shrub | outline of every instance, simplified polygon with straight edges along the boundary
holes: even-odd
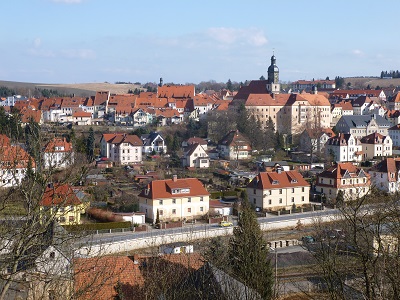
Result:
[[[114,215],[112,212],[103,210],[104,209],[96,208],[89,208],[87,211],[88,216],[89,216],[98,221],[105,222],[119,222],[123,221],[123,218],[120,216]]]

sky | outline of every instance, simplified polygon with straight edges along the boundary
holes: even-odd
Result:
[[[212,80],[220,82],[234,81],[238,82],[266,77],[272,54],[276,56],[282,82],[352,76],[379,76],[382,70],[400,70],[400,34],[397,24],[400,1],[394,0],[338,0],[334,1],[308,0],[200,0],[155,0],[151,1],[135,0],[2,0],[0,4],[1,19],[0,32],[2,39],[0,50],[0,80],[41,83],[138,82],[158,82],[162,76],[164,83],[186,84]]]

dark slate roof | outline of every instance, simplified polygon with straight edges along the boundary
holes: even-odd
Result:
[[[391,125],[389,121],[385,118],[379,115],[346,115],[341,117],[346,124],[351,128],[361,128],[365,127],[370,123],[371,119],[375,118],[376,122],[377,123],[379,127],[385,127],[389,128]]]
[[[149,134],[145,134],[141,136],[141,140],[143,141],[143,146],[150,146],[153,141],[159,136],[162,138],[162,136],[157,132],[153,132]]]

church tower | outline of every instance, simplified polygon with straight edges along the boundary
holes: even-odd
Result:
[[[268,68],[268,77],[267,90],[272,93],[275,94],[279,94],[280,90],[279,77],[279,69],[276,65],[276,58],[273,53],[273,55],[271,58],[271,64]]]

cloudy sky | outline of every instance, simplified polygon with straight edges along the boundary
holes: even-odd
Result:
[[[281,81],[307,80],[339,76],[379,76],[382,70],[400,70],[399,32],[397,23],[400,1],[338,0],[334,1],[282,0],[278,1],[262,0],[167,0],[3,0],[0,4],[1,17],[0,80],[43,83],[71,83],[128,81],[133,82],[157,82],[161,76],[165,81],[183,84],[212,80],[219,82],[252,80],[266,74],[272,52],[276,55]]]

